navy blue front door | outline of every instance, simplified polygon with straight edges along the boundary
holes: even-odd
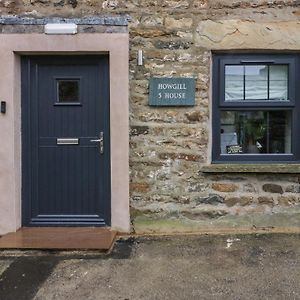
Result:
[[[97,56],[30,56],[22,58],[22,166],[23,226],[92,226],[110,225],[110,153],[109,122],[109,68],[108,57],[104,55]]]

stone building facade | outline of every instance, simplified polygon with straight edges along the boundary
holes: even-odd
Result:
[[[251,162],[234,162],[212,163],[213,140],[212,123],[213,108],[212,99],[213,92],[218,88],[213,82],[213,55],[219,53],[234,54],[293,54],[300,50],[300,0],[267,1],[261,0],[252,1],[184,0],[126,0],[0,0],[1,16],[15,16],[38,19],[58,17],[63,18],[79,19],[90,16],[106,16],[107,21],[96,25],[92,23],[83,25],[79,29],[80,34],[108,33],[112,35],[129,32],[129,124],[130,218],[132,232],[188,232],[232,228],[243,229],[285,227],[300,227],[300,166],[297,162],[287,163],[273,161],[269,163]],[[195,105],[190,107],[149,107],[149,80],[153,77],[179,77],[194,78],[196,82]],[[25,33],[43,33],[43,25],[10,24],[3,22],[0,28],[2,34]],[[128,20],[128,26],[116,22],[110,24],[107,16],[118,17]],[[137,65],[137,52],[143,50],[144,61],[142,65]]]

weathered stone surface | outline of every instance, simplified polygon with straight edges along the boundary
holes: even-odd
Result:
[[[148,192],[150,189],[150,187],[148,183],[130,183],[130,190],[131,192],[144,193]]]
[[[109,16],[100,17],[96,16],[90,17],[72,18],[51,17],[39,18],[35,18],[15,16],[2,16],[0,19],[0,24],[5,25],[44,25],[48,23],[74,23],[78,25],[107,25],[124,26],[128,26],[128,16]]]
[[[16,1],[14,0],[1,0],[0,3],[0,7],[11,8],[12,8],[16,5]]]
[[[0,32],[8,34],[9,33],[43,33],[44,31],[44,26],[38,25],[34,26],[30,26],[29,30],[27,25],[0,25]]]
[[[164,2],[163,0],[162,7],[165,7],[173,9],[183,9],[188,8],[190,4],[189,5],[189,1],[185,0],[165,0]]]
[[[79,25],[78,28],[78,33],[127,33],[127,27],[125,26],[115,26],[97,25]],[[35,27],[37,26],[33,26],[31,27]]]
[[[281,186],[277,184],[264,184],[262,187],[265,192],[274,193],[276,193],[283,194],[283,190],[282,186]]]
[[[78,4],[77,0],[68,0],[68,3],[73,7],[71,8],[76,8]]]
[[[295,184],[293,185],[289,185],[285,188],[285,192],[294,193],[300,193],[300,184]]]
[[[197,192],[201,192],[205,190],[206,190],[207,186],[207,183],[203,183],[194,182],[190,183],[189,183],[186,190],[187,190],[188,193]]]
[[[256,193],[257,191],[254,185],[250,183],[247,183],[243,185],[243,191],[246,192],[252,193]]]
[[[205,21],[200,21],[196,30],[195,42],[197,46],[209,49],[259,49],[286,50],[288,49],[295,50],[300,48],[300,22],[260,22],[249,20],[207,20]]]
[[[186,17],[181,18],[167,17],[165,19],[165,24],[166,28],[171,29],[190,29],[193,23],[193,22],[192,18],[184,18]]]
[[[225,193],[231,192],[235,192],[238,188],[238,186],[234,184],[230,183],[213,183],[212,185],[212,189],[217,191],[220,192],[227,192]]]
[[[203,204],[217,205],[223,203],[224,203],[224,198],[217,194],[211,194],[207,197],[198,197],[194,200],[196,203],[196,205]]]
[[[133,207],[130,207],[130,214],[132,218],[135,218],[140,216],[144,216],[148,214],[151,214],[151,211],[137,209]]]
[[[162,27],[160,28],[132,28],[130,32],[131,36],[135,37],[136,36],[141,36],[145,38],[151,38],[163,36],[168,35],[170,34],[168,30]]]
[[[110,8],[114,9],[118,7],[119,1],[117,0],[105,0],[104,2],[103,0],[102,7],[105,9]]]
[[[207,8],[208,4],[208,1],[210,0],[194,0],[192,6],[193,8],[198,9],[203,9]]]
[[[158,15],[143,15],[140,20],[140,23],[145,26],[154,26],[163,25],[164,19],[162,16]]]
[[[182,153],[160,153],[159,156],[160,159],[170,159],[174,160],[176,159],[190,161],[201,161],[202,159],[202,157],[198,155],[194,155]]]
[[[227,206],[231,207],[235,205],[239,205],[243,206],[250,205],[253,201],[253,196],[238,196],[240,197],[234,196],[236,197],[226,197],[224,202]]]
[[[194,220],[209,219],[213,219],[221,217],[227,215],[228,213],[226,210],[219,208],[220,209],[217,208],[213,209],[198,209],[187,211],[182,211],[181,214],[183,216],[187,218],[187,219]]]
[[[296,203],[296,201],[297,201],[295,196],[291,195],[288,195],[284,196],[280,196],[277,198],[278,204],[278,205],[283,206],[290,206]]]
[[[201,120],[203,116],[204,115],[201,115],[200,111],[194,111],[186,113],[187,118],[189,121],[196,122]]]
[[[131,129],[131,135],[135,136],[140,135],[144,135],[149,133],[149,127],[147,126],[132,126]]]
[[[186,41],[179,40],[175,40],[167,41],[160,40],[160,41],[155,42],[155,44],[154,44],[156,48],[161,49],[177,50],[180,49],[188,49],[191,47],[191,43]]]
[[[257,198],[259,204],[274,205],[274,199],[272,197],[266,196],[261,196]]]

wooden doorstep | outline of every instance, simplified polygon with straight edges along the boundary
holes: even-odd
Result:
[[[0,238],[0,249],[61,249],[59,250],[68,249],[89,249],[106,250],[110,249],[114,241],[117,232],[112,230],[109,228],[87,227],[24,227],[15,232],[6,234]]]

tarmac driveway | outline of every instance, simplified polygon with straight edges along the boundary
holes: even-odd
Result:
[[[300,299],[300,235],[282,234],[253,234],[251,235],[197,235],[162,237],[141,237],[118,241],[110,254],[104,254],[93,252],[6,251],[0,252],[0,300],[7,300],[36,299],[34,300],[87,299],[132,300],[139,299],[257,299]]]

